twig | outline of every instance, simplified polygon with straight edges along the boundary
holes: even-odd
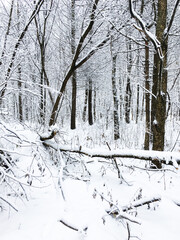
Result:
[[[19,211],[8,201],[2,197],[0,195],[0,199],[4,201],[5,202],[17,212]]]
[[[130,234],[130,230],[129,223],[127,221],[127,226],[128,236],[128,240],[130,240],[131,236]]]
[[[75,231],[79,231],[79,229],[77,229],[77,228],[70,225],[63,220],[59,220],[59,222],[60,222],[66,226],[67,227]]]
[[[67,227],[75,231],[79,231],[81,229],[76,228],[78,227],[73,226],[66,222],[64,221],[66,220],[61,220],[63,219],[59,220],[59,222],[60,222],[66,226]],[[88,227],[84,227],[86,228],[83,228],[83,231],[87,231]]]

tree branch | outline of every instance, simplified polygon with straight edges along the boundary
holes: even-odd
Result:
[[[8,201],[2,197],[0,195],[0,199],[7,203],[7,204],[17,212],[19,211]]]
[[[180,0],[177,0],[174,8],[173,11],[172,15],[167,28],[165,30],[166,32],[164,34],[164,38],[165,40],[168,36],[173,23],[177,9],[178,6],[180,2]]]
[[[142,199],[135,201],[129,205],[121,207],[123,208],[121,209],[125,212],[135,208],[140,207],[144,205],[146,205],[154,202],[161,201],[161,197],[159,196],[154,196],[156,197]]]
[[[82,147],[76,147],[72,148],[71,146],[66,146],[60,145],[55,143],[50,140],[46,140],[48,141],[42,141],[45,146],[53,148],[53,149],[62,151],[67,152],[82,154],[86,155],[92,158],[96,157],[97,158],[108,158],[106,159],[115,158],[130,158],[148,161],[152,161],[157,160],[164,164],[171,165],[178,169],[178,164],[180,164],[180,153],[178,152],[153,151],[143,150],[133,150],[129,149],[115,150],[111,150],[111,151],[104,149],[90,149]]]
[[[154,34],[151,33],[147,28],[145,23],[141,17],[136,13],[133,7],[133,5],[132,0],[129,0],[129,5],[131,16],[139,23],[141,27],[141,31],[143,31],[147,38],[150,39],[154,46],[157,52],[160,59],[163,59],[162,49],[161,48],[161,44]]]

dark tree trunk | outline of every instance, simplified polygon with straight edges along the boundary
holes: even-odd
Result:
[[[20,122],[24,121],[23,120],[23,111],[22,96],[22,91],[21,93],[22,89],[21,74],[21,66],[19,63],[18,68],[18,76],[19,74],[18,79],[18,87],[19,91],[18,100],[18,113]]]
[[[89,81],[89,85],[88,96],[88,119],[89,125],[93,125],[93,115],[92,100],[92,80],[90,77]]]
[[[113,103],[114,109],[113,109],[114,125],[114,140],[115,140],[119,139],[120,135],[119,134],[119,122],[118,105],[119,105],[118,102],[117,92],[116,81],[116,63],[117,55],[113,55],[112,58],[112,89],[113,97],[113,101],[114,105]]]
[[[125,119],[126,123],[130,124],[128,123],[130,123],[130,118],[131,102],[131,96],[132,96],[130,83],[130,79],[128,76],[126,87],[125,103]]]
[[[94,96],[93,109],[94,121],[96,121],[96,89],[94,86]]]
[[[156,30],[156,35],[160,42],[161,42],[162,52],[164,57],[163,59],[159,58],[158,53],[154,53],[154,57],[153,80],[153,85],[152,92],[155,97],[152,98],[152,103],[151,110],[152,108],[151,121],[151,125],[153,136],[153,150],[163,151],[164,149],[165,130],[166,110],[166,103],[167,81],[167,69],[166,71],[167,63],[167,48],[168,38],[164,38],[164,32],[166,28],[167,10],[167,0],[159,0],[158,3],[158,16]],[[157,168],[161,168],[161,163],[158,161],[153,161],[153,163]]]
[[[138,83],[137,88],[137,98],[136,111],[136,125],[138,123],[139,115],[139,92],[140,88]]]
[[[126,86],[125,101],[125,119],[126,123],[130,124],[130,116],[131,104],[131,100],[132,94],[131,90],[130,77],[129,77],[131,73],[132,63],[132,59],[131,46],[131,42],[129,42],[128,46],[128,50],[129,50],[127,57],[128,55],[128,64],[127,69],[128,73]]]
[[[71,129],[75,129],[76,127],[76,102],[77,92],[76,77],[76,72],[74,72],[72,78],[72,100],[71,115]]]
[[[76,127],[76,102],[77,94],[76,71],[74,71],[72,75],[72,99],[71,116],[71,129],[75,129]],[[72,57],[74,56],[75,52],[75,0],[71,0],[71,49]]]
[[[145,44],[145,70],[144,68],[145,76],[145,87],[146,91],[145,94],[145,98],[146,120],[145,134],[144,147],[145,150],[149,150],[150,140],[150,132],[151,134],[150,125],[150,97],[149,90],[150,92],[149,75],[149,49],[148,42],[146,39]]]
[[[82,118],[85,123],[86,120],[87,106],[88,98],[88,89],[86,85],[85,90],[85,96],[84,103],[83,114]]]

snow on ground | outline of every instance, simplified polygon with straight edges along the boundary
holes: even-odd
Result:
[[[151,171],[143,170],[145,164],[144,161],[123,159],[121,163],[128,165],[119,167],[124,180],[118,179],[117,170],[110,161],[101,161],[104,159],[92,159],[74,154],[65,165],[62,179],[60,179],[60,166],[54,166],[52,158],[58,155],[52,151],[51,154],[41,145],[38,135],[29,130],[14,129],[18,135],[19,139],[13,137],[11,140],[17,144],[10,142],[7,144],[5,139],[1,139],[1,147],[11,149],[12,155],[17,162],[14,168],[16,175],[16,179],[27,185],[19,185],[11,179],[7,179],[7,183],[0,183],[0,195],[13,204],[18,209],[18,213],[0,199],[0,205],[3,209],[0,212],[0,240],[50,240],[94,240],[98,239],[109,240],[125,240],[130,239],[153,240],[179,240],[180,207],[176,204],[180,204],[180,170],[170,167],[165,166],[163,171]],[[117,219],[107,214],[106,210],[110,210],[110,202],[119,208],[131,204],[138,199],[142,200],[146,198],[150,198],[157,195],[161,197],[161,201],[142,206],[128,211],[127,214],[142,224],[133,223],[125,219]],[[128,230],[129,227],[130,236],[128,239]],[[28,185],[31,180],[32,186]],[[5,128],[3,132],[7,135]],[[62,191],[64,195],[63,200]],[[28,142],[24,141],[25,138]]]

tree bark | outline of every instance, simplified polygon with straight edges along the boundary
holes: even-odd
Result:
[[[151,126],[153,137],[153,150],[164,151],[165,131],[166,109],[166,104],[167,82],[167,69],[166,71],[167,63],[167,56],[168,38],[164,38],[164,32],[166,28],[167,12],[167,0],[159,0],[158,3],[158,13],[157,18],[156,35],[160,42],[161,42],[162,52],[164,58],[159,58],[157,51],[154,55],[153,78],[153,85],[152,92],[155,97],[152,98],[152,103],[151,108],[152,112],[151,117]],[[153,161],[153,164],[157,166],[159,168],[161,168],[161,165],[159,161]]]

